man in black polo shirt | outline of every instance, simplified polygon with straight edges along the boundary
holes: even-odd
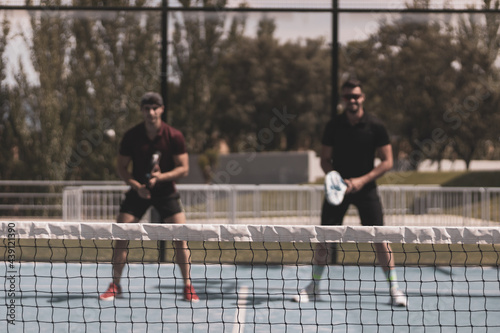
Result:
[[[339,206],[330,205],[325,199],[322,209],[321,221],[322,225],[341,225],[348,208],[352,204],[357,207],[362,225],[367,226],[383,226],[383,209],[377,191],[375,180],[391,169],[393,165],[392,149],[387,131],[381,121],[373,115],[365,112],[363,105],[365,99],[360,82],[355,80],[349,80],[343,84],[341,91],[345,111],[341,114],[334,117],[327,125],[322,139],[321,166],[325,174],[333,170],[338,171],[347,184],[346,196]],[[407,306],[407,298],[399,289],[390,245],[386,243],[375,244],[377,258],[389,282],[392,304],[399,306]],[[317,299],[319,294],[319,281],[327,263],[328,251],[326,244],[318,244],[315,250],[312,277],[312,282],[292,299],[298,302],[307,302],[311,299]],[[375,156],[380,159],[380,163],[374,167]]]

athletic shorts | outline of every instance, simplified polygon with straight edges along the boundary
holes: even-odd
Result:
[[[125,198],[120,205],[120,213],[125,213],[130,214],[139,219],[141,219],[149,207],[153,206],[158,212],[162,221],[167,218],[184,211],[180,198],[179,192],[164,196],[153,196],[149,199],[141,198],[136,191],[131,189],[125,194]]]
[[[321,225],[341,225],[348,208],[352,204],[357,207],[362,226],[383,226],[383,211],[379,196],[378,195],[376,186],[375,188],[364,190],[364,189],[356,193],[346,195],[343,201],[340,205],[336,206],[329,204],[325,199],[322,206],[321,221]]]

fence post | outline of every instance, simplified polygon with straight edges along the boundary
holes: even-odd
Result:
[[[81,187],[68,187],[63,189],[63,205],[62,209],[63,213],[63,221],[82,221],[82,202],[83,192]]]
[[[488,223],[489,225],[490,219],[490,209],[489,211],[490,203],[490,192],[485,188],[480,188],[481,200],[481,219],[483,223]]]
[[[229,215],[230,213],[229,219],[229,223],[233,224],[237,223],[237,190],[234,186],[230,186],[228,189],[229,203]]]
[[[257,218],[261,217],[261,207],[260,192],[260,187],[259,189],[258,185],[255,185],[253,192],[254,217]]]

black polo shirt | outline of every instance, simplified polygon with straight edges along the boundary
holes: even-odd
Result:
[[[374,167],[375,153],[377,148],[384,146],[390,143],[387,131],[383,123],[373,115],[369,114],[365,112],[359,123],[353,126],[349,122],[345,113],[337,115],[330,120],[326,126],[322,140],[323,145],[333,147],[332,160],[333,169],[339,172],[343,178],[347,179],[361,176],[370,172]],[[366,189],[375,187],[375,181],[365,186]]]

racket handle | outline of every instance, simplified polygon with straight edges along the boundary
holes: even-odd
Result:
[[[161,152],[157,151],[152,156],[151,161],[151,165],[150,172],[146,174],[146,177],[148,180],[152,178],[151,177],[152,172],[157,165],[159,164],[161,156]]]

